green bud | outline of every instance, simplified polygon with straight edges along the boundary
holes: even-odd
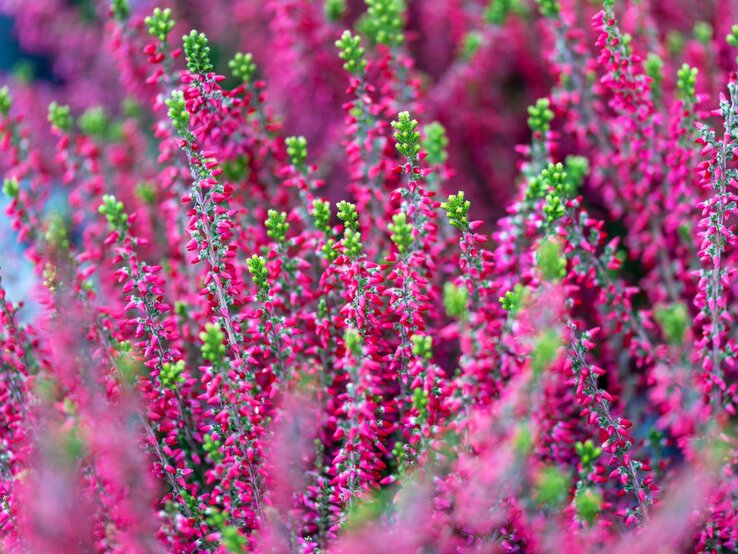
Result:
[[[365,26],[364,30],[374,43],[381,44],[394,47],[402,45],[404,41],[404,35],[403,30],[404,24],[403,20],[405,8],[405,4],[404,0],[365,0],[367,7]]]
[[[539,176],[537,177],[531,177],[529,181],[528,186],[525,191],[525,196],[527,200],[536,200],[545,197],[547,190],[547,186],[543,179]]]
[[[499,298],[499,301],[505,311],[508,311],[511,315],[515,315],[522,307],[527,293],[525,288],[520,284],[516,284],[513,290],[505,292],[504,296]]]
[[[218,440],[214,440],[211,434],[205,434],[203,437],[203,449],[209,456],[214,463],[219,463],[224,458],[223,453],[218,450],[222,447],[222,442]],[[213,524],[217,523],[211,519],[209,523]]]
[[[337,21],[341,19],[345,16],[347,9],[346,0],[326,0],[324,6],[324,12],[327,19],[331,21]]]
[[[48,120],[54,128],[66,133],[72,129],[73,121],[71,115],[69,105],[60,105],[56,102],[50,102],[48,113]]]
[[[599,513],[601,509],[603,501],[602,496],[591,488],[586,488],[579,491],[575,498],[575,506],[578,518],[583,521],[592,524]]]
[[[18,180],[14,177],[4,179],[3,190],[5,194],[11,198],[15,198],[19,195],[20,187]]]
[[[247,264],[249,272],[253,279],[255,284],[259,290],[258,297],[260,301],[266,301],[270,290],[270,286],[268,282],[268,272],[265,265],[265,261],[263,257],[254,254],[251,258],[247,259]]]
[[[447,315],[454,318],[459,318],[467,314],[468,290],[463,286],[457,286],[450,282],[445,282],[443,292],[444,304]]]
[[[130,8],[127,0],[111,0],[111,10],[113,17],[117,20],[122,22],[126,20],[130,14]]]
[[[397,143],[396,148],[400,154],[404,156],[409,161],[415,161],[420,150],[420,133],[416,131],[418,122],[410,117],[409,112],[399,112],[397,121],[390,122],[394,130],[394,137]]]
[[[547,18],[551,19],[559,17],[560,6],[557,0],[536,0],[542,15]]]
[[[245,83],[251,82],[256,70],[256,66],[253,62],[253,56],[250,52],[245,54],[240,52],[235,54],[234,58],[228,64],[233,76],[237,79]]]
[[[216,365],[220,364],[224,359],[226,352],[226,347],[224,343],[225,339],[225,334],[217,323],[206,323],[204,331],[200,332],[199,337],[203,342],[201,349],[202,358]]]
[[[267,235],[279,244],[283,244],[286,239],[286,235],[289,229],[289,225],[286,220],[287,216],[285,212],[278,213],[276,210],[270,209],[268,212],[268,217],[265,223],[267,230]]]
[[[106,216],[109,226],[113,230],[122,233],[126,232],[128,228],[128,215],[124,211],[124,207],[122,202],[117,200],[114,195],[103,195],[102,199],[102,203],[98,209],[99,213]]]
[[[148,205],[154,205],[157,197],[156,190],[153,184],[149,182],[143,182],[136,185],[135,192],[136,197],[144,203]]]
[[[239,533],[238,527],[231,525],[226,525],[221,530],[221,543],[230,554],[246,554],[247,539]]]
[[[528,114],[529,116],[527,122],[529,127],[533,133],[547,133],[550,129],[550,124],[554,117],[554,113],[550,108],[550,102],[548,98],[542,98],[537,100],[536,105],[528,107]]]
[[[412,335],[411,340],[413,344],[412,349],[413,354],[418,357],[430,360],[432,356],[432,337],[425,335]]]
[[[545,370],[551,366],[558,356],[560,351],[561,343],[560,337],[556,331],[552,329],[548,329],[540,334],[537,338],[532,355],[531,364],[534,373],[537,377]]]
[[[358,231],[358,213],[354,204],[345,201],[341,201],[337,203],[338,213],[338,217],[343,223],[346,230]]]
[[[345,330],[344,336],[344,340],[346,348],[353,356],[357,357],[361,355],[362,344],[363,340],[359,332],[350,327]]]
[[[427,160],[430,165],[439,165],[445,163],[448,157],[447,147],[449,142],[446,134],[446,130],[440,122],[433,122],[423,127],[423,133],[425,137],[422,143],[422,148],[427,154]]]
[[[331,213],[330,202],[319,199],[315,199],[313,203],[311,214],[312,214],[315,220],[315,227],[326,235],[330,235],[332,231],[330,223],[331,217]]]
[[[470,207],[470,201],[465,200],[465,196],[463,191],[459,191],[456,195],[450,195],[447,202],[441,204],[441,208],[446,212],[449,221],[452,226],[466,232],[469,223],[467,217],[468,211]]]
[[[99,138],[103,138],[107,127],[108,119],[104,107],[98,106],[86,110],[79,119],[79,127],[82,132],[90,137]]]
[[[660,90],[664,78],[663,71],[664,61],[656,54],[651,51],[644,62],[644,68],[646,73],[653,81],[652,89],[655,91]]]
[[[185,366],[184,360],[179,360],[173,364],[168,362],[164,363],[160,372],[159,378],[161,385],[164,389],[174,390],[177,386],[185,381],[185,377],[182,374],[184,370]]]
[[[575,449],[581,460],[582,466],[590,466],[601,454],[603,450],[599,447],[595,447],[593,441],[588,439],[583,443],[578,441],[575,445]]]
[[[413,230],[412,225],[407,222],[407,217],[405,213],[401,213],[393,215],[393,222],[387,226],[391,233],[391,240],[397,247],[398,251],[402,254],[406,252],[413,243]]]
[[[307,142],[304,136],[294,137],[285,138],[287,153],[290,158],[292,165],[298,168],[302,168],[305,164],[307,157]]]
[[[512,8],[513,0],[491,0],[484,12],[484,19],[487,24],[498,26],[504,26]]]
[[[711,41],[713,37],[713,28],[711,24],[704,21],[700,21],[695,24],[693,30],[694,36],[696,40],[705,45],[708,45]]]
[[[350,229],[346,229],[344,235],[344,240],[343,242],[345,250],[349,257],[356,258],[361,255],[363,246],[361,242],[361,235],[358,231],[354,231]]]
[[[559,163],[554,164],[550,163],[541,173],[541,178],[544,183],[546,188],[553,188],[557,193],[564,194],[568,193],[567,180],[567,176],[563,164]]]
[[[565,215],[565,208],[559,196],[552,194],[548,194],[546,197],[546,204],[543,209],[548,223],[551,224]]]
[[[565,276],[566,268],[566,260],[562,255],[560,243],[552,238],[542,243],[539,247],[536,253],[536,259],[537,265],[542,277],[546,281],[557,281]]]
[[[533,442],[533,438],[527,425],[523,424],[517,427],[512,439],[514,450],[518,456],[525,456],[530,452]]]
[[[547,466],[540,471],[535,480],[536,495],[535,499],[538,504],[548,506],[554,508],[562,504],[566,499],[569,493],[570,481],[568,476],[555,467],[551,466]]]
[[[364,57],[365,51],[361,44],[361,40],[359,36],[352,35],[350,31],[345,30],[340,39],[334,43],[339,50],[339,56],[344,62],[344,69],[353,75],[360,76],[364,73],[367,63]]]
[[[726,41],[730,46],[734,47],[738,47],[738,25],[733,25],[731,28],[731,34],[726,36]]]
[[[470,31],[464,36],[462,41],[461,56],[462,59],[467,60],[471,59],[476,53],[482,45],[483,41],[483,36],[477,31]]]
[[[654,313],[655,318],[661,327],[662,332],[670,344],[678,345],[683,343],[685,334],[690,325],[690,319],[689,312],[685,304],[680,302],[675,304],[657,306]]]
[[[576,194],[576,191],[580,188],[589,172],[589,164],[588,159],[582,156],[577,156],[571,155],[566,157],[564,166],[565,165],[567,180],[567,192],[568,196],[572,196]]]
[[[696,89],[696,80],[698,72],[698,68],[692,67],[685,63],[678,71],[677,76],[677,88],[679,92],[679,97],[683,100],[689,100],[694,101]]]
[[[683,36],[680,32],[675,30],[672,30],[668,32],[666,39],[667,48],[670,55],[674,56],[678,56],[683,50],[685,41]]]
[[[66,250],[69,248],[67,224],[62,215],[58,213],[52,213],[49,217],[45,234],[45,239],[48,244],[52,245],[55,249]]]
[[[165,102],[168,108],[168,115],[173,125],[179,133],[183,133],[189,130],[190,115],[186,108],[183,92],[180,90],[175,90]]]
[[[145,18],[145,23],[149,33],[152,37],[157,38],[160,42],[165,43],[169,34],[173,28],[175,23],[171,18],[171,11],[168,7],[163,10],[157,7],[153,11],[152,15]]]
[[[0,113],[4,116],[8,116],[11,106],[12,102],[12,98],[9,91],[8,86],[4,86],[0,88]]]
[[[213,70],[213,66],[210,60],[210,49],[208,40],[205,34],[192,29],[189,34],[182,37],[184,51],[187,62],[187,68],[191,73],[201,75],[211,72]]]

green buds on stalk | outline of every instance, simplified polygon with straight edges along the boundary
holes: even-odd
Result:
[[[358,213],[354,204],[345,201],[341,201],[337,203],[338,213],[338,217],[343,223],[346,230],[358,231]]]
[[[103,202],[98,209],[99,213],[106,216],[109,225],[112,230],[120,232],[125,232],[128,227],[128,214],[125,213],[123,203],[111,195],[104,195],[102,198]]]
[[[158,39],[162,44],[166,42],[169,34],[173,28],[175,23],[171,18],[171,9],[167,8],[163,9],[163,10],[157,7],[153,11],[152,15],[145,18],[145,23],[147,27],[149,35]]]
[[[9,91],[8,86],[4,86],[0,88],[0,113],[4,116],[8,116],[11,106],[12,102],[12,98]]]
[[[287,216],[285,212],[278,213],[276,210],[270,209],[268,212],[268,217],[265,223],[267,230],[267,235],[279,244],[283,244],[286,239],[286,235],[289,229],[289,225],[286,220]]]
[[[548,98],[542,98],[537,100],[535,106],[528,106],[528,117],[527,122],[529,127],[533,133],[544,133],[550,130],[550,123],[554,118],[554,114],[550,107],[550,102]]]
[[[418,123],[416,120],[410,118],[409,112],[405,111],[398,114],[398,119],[390,123],[395,130],[394,137],[397,143],[396,148],[400,154],[409,160],[415,160],[420,150],[420,133],[416,131]]]
[[[285,139],[287,153],[293,166],[300,168],[305,165],[307,158],[307,142],[304,136],[292,136]]]
[[[213,66],[210,60],[210,49],[208,39],[204,33],[192,29],[189,34],[182,37],[183,41],[183,47],[187,63],[187,68],[191,73],[200,75],[208,73],[213,70]]]
[[[696,85],[696,80],[698,72],[698,68],[692,67],[685,63],[678,71],[677,76],[677,88],[679,92],[679,96],[682,100],[689,101],[695,101]]]
[[[270,286],[268,282],[268,272],[266,268],[265,261],[266,260],[262,257],[255,254],[247,260],[248,270],[252,277],[256,286],[260,290],[257,296],[260,301],[266,301],[270,290]]]
[[[361,44],[361,38],[357,35],[352,35],[350,31],[345,30],[340,39],[334,43],[339,50],[339,56],[344,62],[344,69],[355,76],[359,76],[363,74],[366,68],[367,63],[365,59],[365,51]]]
[[[412,349],[413,354],[418,357],[423,359],[430,360],[432,356],[432,337],[425,335],[412,335],[411,340],[413,344]]]
[[[458,318],[463,316],[467,313],[468,291],[465,286],[457,286],[450,282],[445,282],[443,290],[443,296],[445,309],[448,316],[454,318]]]
[[[122,22],[126,20],[130,14],[130,7],[127,0],[111,0],[111,11],[114,18],[119,21]]]
[[[71,131],[73,124],[73,120],[71,114],[69,105],[60,105],[56,102],[50,102],[48,113],[48,120],[51,124],[53,128],[57,129],[65,133]]]
[[[393,216],[393,223],[389,224],[388,227],[391,233],[391,240],[397,247],[398,251],[403,254],[407,252],[413,241],[413,226],[407,221],[407,217],[405,213],[400,213]]]
[[[365,0],[367,7],[367,11],[363,23],[362,28],[374,43],[395,47],[402,45],[405,39],[403,30],[404,24],[403,20],[405,9],[405,4],[404,0]]]
[[[173,125],[177,130],[178,132],[183,133],[189,130],[190,115],[186,108],[186,104],[182,90],[175,90],[165,102],[168,108],[168,115]]]
[[[422,142],[422,148],[427,154],[427,162],[431,165],[439,165],[445,163],[448,157],[447,149],[449,141],[444,126],[438,122],[433,122],[423,127],[423,133],[425,138]]]
[[[210,361],[214,366],[222,363],[226,353],[225,334],[217,323],[207,323],[204,330],[199,334],[199,338],[203,341],[201,352],[203,359]]]
[[[456,195],[450,195],[447,202],[441,204],[441,208],[446,211],[447,216],[452,226],[463,231],[466,230],[469,224],[467,217],[468,211],[470,207],[470,201],[465,200],[465,196],[463,191],[459,191]]]
[[[526,288],[520,284],[516,284],[512,290],[506,292],[503,296],[499,298],[499,301],[505,311],[509,312],[510,314],[515,315],[522,308],[526,294]]]
[[[256,66],[253,62],[253,57],[251,53],[247,53],[245,54],[240,52],[235,54],[234,58],[228,64],[233,76],[237,79],[245,83],[251,82],[256,70]]]

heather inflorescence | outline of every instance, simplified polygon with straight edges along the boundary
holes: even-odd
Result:
[[[735,222],[738,217],[738,14],[730,2],[509,0],[449,1],[174,0],[158,7],[149,2],[0,2],[0,10],[13,18],[20,47],[36,55],[2,76],[0,91],[0,163],[6,222],[0,271],[0,549],[4,552],[216,553],[275,552],[705,552],[738,553],[738,353]]]

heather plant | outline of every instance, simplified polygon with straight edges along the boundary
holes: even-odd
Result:
[[[731,3],[529,0],[213,1],[67,3],[57,0],[22,3],[0,0],[0,11],[12,14],[21,46],[52,61],[51,82],[17,69],[0,86],[0,164],[8,229],[0,240],[24,253],[23,266],[8,255],[0,260],[0,542],[2,552],[689,552],[738,553],[736,263],[738,92],[738,13]],[[31,282],[28,295],[12,289],[17,280]]]

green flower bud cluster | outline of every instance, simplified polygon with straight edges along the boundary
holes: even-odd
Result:
[[[526,294],[526,289],[519,283],[514,286],[513,290],[507,291],[503,296],[499,298],[499,301],[505,311],[507,311],[514,316],[517,312],[522,308]]]
[[[527,122],[529,127],[533,133],[544,133],[550,130],[550,123],[554,118],[554,114],[550,107],[550,102],[548,98],[542,98],[537,100],[536,105],[528,107],[528,117]]]
[[[560,6],[558,0],[536,0],[542,15],[545,17],[550,19],[558,17],[560,10]]]
[[[284,244],[286,239],[286,235],[289,229],[289,225],[286,220],[288,215],[284,212],[279,213],[275,210],[271,209],[268,212],[268,217],[265,223],[267,230],[267,235],[279,244]]]
[[[338,252],[334,249],[335,241],[333,235],[333,230],[331,226],[331,208],[329,202],[319,199],[315,199],[313,203],[311,214],[313,215],[315,222],[315,227],[324,234],[325,245],[322,248],[322,253],[327,261],[331,262],[337,258]]]
[[[0,88],[0,113],[4,116],[8,116],[11,106],[12,102],[12,98],[9,91],[8,86],[4,86]]]
[[[164,363],[160,372],[159,378],[161,385],[164,389],[174,390],[178,385],[184,382],[185,378],[183,374],[185,366],[184,360],[180,360],[173,363],[168,362]]]
[[[423,130],[425,138],[422,143],[422,147],[423,151],[427,152],[427,160],[430,165],[439,165],[445,163],[448,157],[447,147],[449,142],[444,126],[438,122],[433,122],[424,126]]]
[[[403,20],[405,9],[405,4],[404,0],[365,0],[367,8],[363,29],[374,43],[395,47],[403,44],[405,38],[403,30],[404,24]]]
[[[192,29],[189,34],[182,37],[184,51],[187,62],[187,68],[191,73],[201,75],[211,72],[213,70],[213,66],[210,60],[210,49],[208,40],[205,34]]]
[[[60,105],[56,102],[50,102],[48,113],[48,120],[53,127],[65,133],[71,131],[73,124],[73,120],[71,114],[69,105]]]
[[[3,188],[4,193],[11,198],[16,198],[19,194],[20,190],[20,186],[18,180],[14,177],[4,179]]]
[[[144,21],[147,27],[149,35],[158,39],[162,44],[166,42],[169,34],[173,28],[175,23],[171,18],[171,9],[167,8],[163,9],[156,7],[151,16],[146,17]]]
[[[454,318],[459,318],[467,314],[468,292],[467,287],[461,286],[457,286],[450,282],[445,282],[443,290],[443,296],[445,309],[448,316]]]
[[[111,0],[111,11],[115,19],[122,22],[126,20],[130,14],[130,7],[127,0]]]
[[[655,317],[669,343],[677,345],[683,343],[685,335],[690,326],[691,321],[687,307],[684,303],[679,302],[668,305],[661,305],[657,306],[654,312]]]
[[[367,63],[365,59],[365,51],[361,44],[361,38],[357,35],[352,35],[350,31],[345,30],[340,39],[334,43],[339,50],[339,56],[344,62],[344,69],[355,76],[360,76],[364,73]]]
[[[103,201],[98,210],[100,214],[105,215],[111,229],[123,233],[128,229],[128,215],[124,211],[124,207],[122,202],[117,200],[114,195],[104,195],[102,198]]]
[[[686,63],[678,70],[677,77],[677,88],[681,99],[694,101],[696,92],[696,82],[698,71],[697,67],[691,67]]]
[[[165,102],[168,108],[168,115],[174,127],[180,134],[189,131],[189,127],[190,115],[186,108],[186,104],[182,90],[175,90]]]
[[[255,254],[247,260],[248,270],[252,277],[256,286],[260,290],[257,296],[260,301],[266,301],[268,298],[270,287],[268,280],[268,272],[266,268],[265,261],[266,260],[262,257]]]
[[[388,228],[392,234],[391,235],[391,240],[396,246],[399,252],[403,254],[408,251],[413,242],[413,227],[407,220],[407,215],[404,213],[400,213],[393,216],[393,222],[388,225]]]
[[[199,337],[203,342],[201,352],[203,359],[209,361],[214,365],[218,365],[222,363],[226,353],[225,334],[217,323],[207,323],[204,331],[200,332]]]
[[[411,335],[412,351],[415,356],[428,360],[430,360],[432,356],[432,337],[425,335]]]
[[[297,137],[293,136],[285,139],[287,153],[293,166],[297,168],[301,168],[305,165],[307,158],[307,142],[304,136]]]
[[[421,148],[420,145],[420,133],[416,131],[418,123],[416,120],[410,118],[409,112],[405,111],[398,114],[398,119],[390,123],[395,130],[394,137],[396,141],[396,150],[408,160],[416,160]]]
[[[468,211],[470,207],[470,201],[465,200],[465,196],[463,191],[459,191],[456,195],[450,195],[447,202],[441,204],[441,207],[446,213],[452,226],[463,231],[467,229],[469,223],[467,217]]]
[[[345,16],[347,9],[346,0],[326,0],[324,6],[324,12],[327,19],[334,22],[340,20]]]
[[[235,54],[234,58],[228,64],[233,76],[237,79],[245,83],[251,82],[256,70],[256,66],[253,62],[253,56],[250,52],[245,54],[240,52]]]

